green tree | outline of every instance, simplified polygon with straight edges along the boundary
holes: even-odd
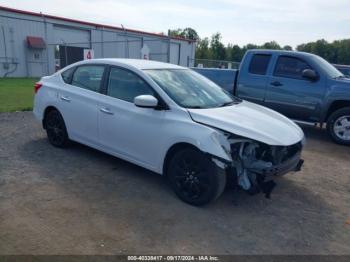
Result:
[[[280,50],[282,49],[280,45],[275,41],[270,41],[272,42],[268,42],[262,45],[260,48],[265,49],[269,49]]]
[[[332,63],[342,63],[339,61],[344,61],[344,62],[348,59],[350,58],[350,54],[348,53],[347,55],[347,49],[350,52],[350,47],[346,48],[344,44],[347,40],[334,41],[333,43],[328,43],[326,40],[322,39],[315,42],[314,42],[298,45],[297,48],[298,51],[302,51],[312,53],[320,56]],[[342,53],[341,57],[339,54]],[[345,61],[344,60],[343,58],[345,58]]]
[[[249,43],[250,44],[245,45],[243,48],[245,51],[247,50],[256,49],[262,48],[257,45]]]
[[[334,56],[335,56],[334,63],[350,65],[350,39],[345,39],[343,40],[335,41],[331,44],[335,47],[332,47],[335,49]]]
[[[214,33],[211,38],[210,43],[212,58],[218,60],[225,60],[226,58],[226,50],[224,45],[221,41],[221,37],[222,38],[220,33]]]
[[[188,27],[189,28],[185,28],[182,33],[185,38],[194,40],[198,40],[199,39],[198,32],[197,34],[196,30],[193,29]]]
[[[243,57],[244,53],[244,51],[237,45],[228,44],[228,45],[226,49],[226,55],[227,59],[226,60],[237,62],[241,61]]]
[[[182,29],[178,28],[179,29],[169,29],[168,32],[168,36],[176,37],[181,36],[182,32]]]
[[[286,45],[282,47],[275,41],[266,42],[262,45],[248,44],[241,47],[233,44],[228,44],[226,47],[222,42],[222,37],[220,33],[214,33],[210,39],[206,37],[201,39],[198,34],[193,28],[188,27],[183,29],[175,29],[168,32],[170,36],[177,36],[195,40],[197,41],[196,46],[196,53],[195,55],[197,59],[205,59],[226,60],[236,62],[240,62],[242,59],[246,51],[252,49],[260,49],[293,50],[292,46]],[[297,46],[295,50],[313,53],[322,57],[332,63],[345,64],[350,64],[350,39],[337,40],[331,43],[330,43],[323,39],[321,39],[314,42],[304,43]]]
[[[285,45],[283,48],[283,50],[291,51],[294,49],[289,45]]]
[[[197,42],[196,50],[196,54],[195,54],[197,59],[209,59],[211,57],[209,44],[209,40],[207,37],[203,39],[199,39]]]
[[[168,35],[170,36],[177,37],[181,37],[194,40],[198,40],[199,38],[198,33],[193,29],[189,27],[184,29],[177,28],[179,29],[170,30],[168,31]]]

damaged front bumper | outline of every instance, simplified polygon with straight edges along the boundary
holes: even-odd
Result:
[[[253,169],[249,170],[252,172],[255,172],[262,175],[269,176],[281,176],[286,174],[290,172],[296,172],[300,171],[303,165],[304,161],[304,160],[300,158],[300,154],[296,154],[295,156],[289,159],[284,162],[268,168],[264,168],[259,170]]]
[[[249,172],[255,172],[255,183],[251,183],[251,187],[246,191],[253,195],[262,192],[266,198],[270,198],[272,192],[276,185],[275,181],[272,179],[275,177],[284,175],[291,172],[296,172],[300,171],[303,165],[304,160],[300,158],[300,154],[298,154],[293,157],[282,163],[271,167],[266,169],[258,170],[249,170]]]
[[[225,168],[228,175],[233,177],[239,187],[253,195],[260,192],[264,193],[267,198],[269,198],[276,184],[273,180],[274,177],[281,176],[291,172],[296,172],[300,171],[304,162],[301,158],[301,153],[303,146],[302,141],[296,144],[288,146],[272,146],[246,139],[232,139],[228,138],[231,146],[230,151],[232,162],[222,163],[219,159],[212,160],[221,168]]]

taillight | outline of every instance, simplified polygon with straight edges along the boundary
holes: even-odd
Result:
[[[37,93],[40,88],[42,87],[42,84],[40,83],[35,83],[34,88],[35,93]]]

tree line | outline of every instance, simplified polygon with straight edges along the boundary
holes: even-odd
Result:
[[[197,42],[196,53],[195,55],[196,59],[203,59],[224,60],[237,62],[241,61],[246,51],[250,49],[264,49],[287,50],[294,50],[290,45],[281,46],[275,41],[268,42],[262,45],[248,44],[241,47],[239,45],[233,44],[224,45],[222,42],[222,37],[220,33],[215,33],[210,37],[200,38],[196,31],[191,28],[181,29],[169,30],[168,34],[171,36],[178,36],[196,40]],[[298,45],[296,48],[297,51],[302,51],[312,53],[320,56],[332,63],[337,64],[350,64],[350,39],[337,40],[332,42],[328,42],[323,39],[316,41]]]

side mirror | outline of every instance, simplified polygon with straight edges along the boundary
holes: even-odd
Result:
[[[150,95],[140,95],[134,98],[134,104],[139,107],[148,108],[154,108],[158,106],[158,101],[154,96]]]
[[[318,80],[318,75],[314,70],[308,69],[306,69],[302,71],[302,77],[311,81],[315,81]]]

